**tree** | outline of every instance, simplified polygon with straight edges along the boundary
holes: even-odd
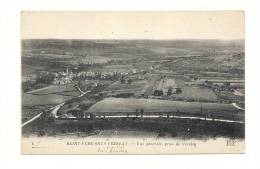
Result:
[[[124,84],[125,83],[125,79],[122,77],[120,80],[121,84]]]
[[[210,87],[214,84],[210,81],[206,80],[205,83],[205,85],[208,87]]]
[[[128,84],[131,84],[132,83],[132,79],[128,79]]]
[[[144,109],[142,109],[140,110],[141,116],[142,117],[143,117],[144,111]]]
[[[36,78],[36,83],[38,83],[51,84],[53,81],[55,77],[54,74],[50,73],[46,71],[44,71],[40,72],[40,73]]]
[[[167,92],[168,97],[169,96],[172,95],[172,88],[170,86]]]
[[[136,113],[135,111],[136,114],[136,117],[138,117],[138,109],[136,109]]]
[[[181,88],[177,88],[176,91],[177,94],[182,93],[182,89]]]
[[[29,91],[33,89],[33,84],[35,84],[29,81],[24,81],[26,82],[22,82],[22,88],[24,92],[25,92]]]
[[[230,82],[225,82],[223,83],[225,87],[229,87],[230,86]]]
[[[163,95],[163,91],[159,90],[155,90],[154,93],[155,96],[162,96]]]

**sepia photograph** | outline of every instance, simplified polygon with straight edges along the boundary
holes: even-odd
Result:
[[[21,17],[21,138],[22,154],[186,154],[245,153],[245,20],[244,11],[115,11],[22,11]]]

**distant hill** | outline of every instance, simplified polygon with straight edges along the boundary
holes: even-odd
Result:
[[[65,70],[66,68],[79,62],[88,62],[89,59],[94,62],[103,63],[113,60],[132,60],[136,59],[135,63],[140,66],[143,60],[149,61],[168,60],[173,61],[164,65],[173,70],[202,70],[215,71],[219,70],[219,65],[223,66],[224,68],[220,70],[227,72],[230,68],[243,71],[244,67],[244,40],[164,40],[95,40],[45,39],[32,39],[30,40],[22,40],[22,55],[23,75],[28,74],[34,74],[43,70],[56,71]]]
[[[85,55],[107,55],[111,54],[113,58],[113,54],[120,53],[136,55],[143,55],[148,56],[149,54],[153,55],[164,54],[174,54],[174,51],[171,49],[176,49],[177,52],[182,49],[186,50],[186,54],[190,51],[195,51],[199,52],[207,50],[210,51],[227,50],[240,51],[244,51],[244,40],[231,40],[227,41],[219,40],[67,40],[45,39],[35,39],[31,40],[22,40],[22,48],[23,56],[26,56],[26,53],[38,53],[40,52],[45,53],[62,54]],[[153,49],[159,49],[162,48],[164,52],[157,50],[150,50]]]

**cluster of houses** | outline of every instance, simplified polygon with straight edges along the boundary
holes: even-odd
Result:
[[[133,73],[131,70],[127,71],[106,71],[102,72],[96,71],[87,71],[75,72],[69,71],[67,68],[66,72],[60,72],[54,73],[55,78],[54,79],[53,83],[55,84],[59,84],[59,85],[71,83],[73,80],[74,79],[83,79],[81,80],[88,79],[94,79],[103,80],[110,79],[108,80],[118,79],[118,77],[122,77],[131,74],[129,73]]]

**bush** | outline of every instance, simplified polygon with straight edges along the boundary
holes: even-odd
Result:
[[[176,131],[172,131],[171,136],[173,137],[177,137],[177,132]]]
[[[40,137],[46,135],[46,134],[44,130],[40,130],[40,132],[39,130],[37,135]]]

